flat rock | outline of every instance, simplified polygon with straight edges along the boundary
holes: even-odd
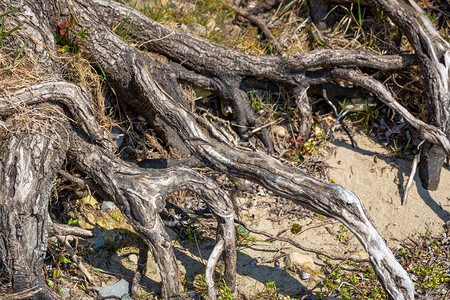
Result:
[[[104,236],[99,236],[95,241],[92,247],[94,250],[97,249],[101,248],[105,243],[105,241],[103,237]]]
[[[106,298],[111,297],[120,298],[125,295],[129,293],[130,284],[122,278],[121,280],[113,284],[105,286],[104,287],[100,289],[98,293],[100,298]]]
[[[367,253],[365,251],[361,251],[359,252],[358,252],[350,256],[350,259],[369,259]]]
[[[175,231],[168,227],[165,227],[165,229],[167,233],[171,239],[172,240],[176,240],[178,238],[178,234]]]
[[[138,262],[138,256],[135,254],[131,254],[128,256],[128,260],[134,264],[137,264]]]
[[[285,257],[284,262],[286,267],[291,268],[299,267],[303,271],[310,271],[315,270],[315,267],[313,259],[309,256],[296,252],[291,252]]]

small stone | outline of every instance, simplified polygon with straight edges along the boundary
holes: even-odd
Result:
[[[134,264],[137,264],[138,262],[138,256],[135,254],[131,254],[128,256],[128,260]]]
[[[66,298],[71,296],[70,290],[66,288],[62,287],[60,290],[61,293],[64,298]]]
[[[116,206],[115,206],[114,202],[110,201],[103,201],[102,205],[101,206],[101,211],[104,212],[109,212],[115,210]]]
[[[56,236],[52,236],[49,238],[49,242],[50,241],[53,243],[58,243],[58,238]]]
[[[93,235],[100,235],[102,232],[100,228],[96,227],[92,229],[92,231]]]
[[[98,293],[101,299],[102,298],[110,298],[114,297],[116,298],[120,298],[125,295],[128,294],[129,290],[129,283],[123,279],[113,284],[109,285],[108,285],[100,289]]]
[[[178,234],[175,231],[168,227],[165,227],[165,229],[167,233],[171,239],[172,240],[176,240],[178,238]]]
[[[368,259],[368,256],[366,252],[365,251],[362,251],[358,252],[350,256],[350,259]]]
[[[205,36],[206,34],[206,28],[198,23],[192,22],[188,25],[189,30],[193,33],[201,36]]]
[[[277,136],[282,137],[286,137],[288,136],[288,132],[285,127],[278,125],[276,125],[272,127],[272,133]]]
[[[301,276],[300,276],[302,280],[306,280],[310,278],[311,276],[311,274],[307,272],[301,272]]]
[[[306,255],[296,252],[292,252],[286,256],[284,260],[286,267],[291,268],[299,267],[302,271],[311,271],[315,270],[315,266],[312,258]]]
[[[127,294],[123,296],[122,296],[121,300],[133,300],[133,298]]]
[[[93,249],[97,249],[103,246],[104,246],[105,242],[104,238],[102,237],[104,236],[99,236],[95,241],[92,247]]]

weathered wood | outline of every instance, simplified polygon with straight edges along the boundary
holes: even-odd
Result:
[[[163,89],[153,76],[152,62],[147,61],[146,56],[128,46],[125,42],[113,36],[107,29],[96,25],[92,30],[90,39],[86,39],[86,48],[96,61],[100,61],[104,67],[105,72],[111,72],[112,79],[126,84],[115,86],[124,93],[129,85],[140,96],[141,106],[148,107],[160,116],[166,123],[171,125],[184,140],[188,148],[200,159],[217,170],[256,181],[284,197],[296,200],[301,204],[317,212],[337,219],[345,224],[358,238],[368,252],[372,263],[381,281],[391,296],[397,299],[410,299],[414,298],[412,283],[404,269],[400,266],[374,227],[373,223],[357,197],[349,191],[337,185],[325,183],[310,177],[298,169],[285,166],[278,161],[261,153],[240,151],[215,141],[210,135],[218,137],[222,135],[212,128],[208,129],[209,134],[197,124],[196,117],[181,106],[177,104],[176,95],[171,95]],[[102,40],[111,41],[107,52],[99,52],[97,44]],[[111,65],[111,55],[121,58]],[[131,74],[125,78],[119,79],[115,74]],[[87,11],[82,15],[88,15]]]
[[[415,52],[425,84],[425,89],[424,93],[428,106],[428,115],[427,120],[429,124],[438,126],[450,139],[450,44],[440,36],[435,27],[428,17],[415,1],[411,0],[397,0],[393,1],[379,0],[370,0],[376,7],[383,10],[402,31],[408,39]],[[449,155],[449,151],[443,147],[444,151],[431,143],[424,144],[421,159],[419,165],[419,172],[422,184],[426,188],[433,190],[437,189],[445,156]]]
[[[62,118],[57,121],[53,118],[56,112],[63,116],[62,110],[55,106],[39,105],[28,116],[29,120],[28,129],[19,129],[24,125],[17,123],[11,129],[13,133],[9,134],[0,146],[5,151],[0,154],[0,212],[0,260],[3,266],[3,271],[10,276],[14,290],[18,292],[33,288],[45,286],[42,274],[43,262],[47,247],[48,229],[47,216],[49,199],[56,175],[56,170],[64,163],[64,152],[67,147],[68,139],[66,129],[69,123]]]
[[[370,91],[414,126],[425,140],[439,147],[441,157],[450,153],[448,134],[449,111],[448,86],[449,46],[436,32],[427,18],[412,1],[397,1],[374,0],[370,2],[387,13],[405,33],[416,51],[415,55],[379,55],[368,51],[320,50],[292,57],[258,56],[246,55],[199,37],[162,25],[119,3],[103,0],[65,2],[24,0],[22,8],[13,16],[33,37],[26,50],[35,57],[41,68],[54,75],[25,89],[11,90],[10,97],[0,99],[0,115],[11,115],[18,106],[33,106],[33,112],[28,115],[36,119],[23,130],[18,123],[8,124],[10,130],[0,147],[8,151],[0,153],[0,178],[2,182],[0,202],[0,260],[11,277],[15,291],[37,292],[35,296],[51,299],[55,297],[45,286],[42,275],[42,263],[46,249],[48,200],[57,169],[61,166],[67,150],[69,160],[83,172],[91,176],[102,194],[114,201],[146,243],[142,251],[151,249],[161,271],[163,297],[175,296],[181,289],[176,262],[171,243],[158,214],[165,204],[165,198],[170,192],[187,189],[198,193],[218,220],[217,243],[207,264],[205,279],[207,283],[209,297],[215,298],[213,275],[219,256],[223,252],[226,268],[225,276],[229,287],[234,288],[236,261],[232,205],[226,194],[213,181],[186,167],[147,170],[121,160],[110,152],[113,137],[102,130],[95,121],[88,103],[88,92],[82,87],[60,80],[60,66],[54,60],[56,45],[53,35],[59,20],[74,17],[76,26],[88,27],[90,36],[85,38],[83,49],[92,61],[101,65],[118,94],[119,100],[144,116],[152,124],[181,143],[202,162],[219,171],[253,180],[281,196],[292,199],[312,210],[339,220],[355,234],[366,250],[380,280],[390,296],[396,299],[414,299],[414,287],[405,270],[400,266],[374,226],[373,222],[356,195],[342,187],[311,178],[299,169],[286,166],[264,153],[235,150],[221,133],[188,110],[187,102],[179,88],[178,79],[190,82],[212,90],[224,100],[233,104],[235,117],[240,126],[259,126],[242,85],[248,83],[280,85],[290,91],[301,107],[304,127],[301,132],[306,135],[311,117],[306,92],[309,86],[323,84],[329,81],[350,81]],[[363,67],[386,70],[405,68],[417,62],[421,68],[427,85],[430,115],[428,124],[418,120],[402,107],[381,83],[348,68]],[[172,59],[172,64],[157,63],[146,54],[135,49],[112,32],[110,25],[125,18],[137,29],[132,33],[142,40],[141,46]],[[90,141],[77,129],[70,128],[61,107],[67,110],[88,133]],[[145,255],[142,255],[134,286],[144,271]],[[0,2],[1,11],[11,10],[15,1],[5,1],[9,7]],[[11,39],[10,44],[17,47],[19,40]],[[55,121],[54,113],[62,115]],[[270,148],[270,140],[264,141]]]
[[[225,192],[220,189],[212,180],[186,167],[173,167],[165,169],[146,169],[140,168],[134,164],[122,161],[107,150],[89,143],[80,137],[73,135],[68,153],[69,158],[80,170],[91,176],[102,190],[116,203],[130,223],[151,250],[160,270],[162,281],[162,296],[165,298],[176,295],[181,291],[181,285],[178,273],[178,267],[173,252],[171,240],[165,230],[159,212],[165,207],[165,199],[170,193],[181,190],[190,190],[197,193],[205,202],[218,221],[217,248],[224,251],[224,259],[226,267],[229,288],[234,288],[235,284],[236,252],[234,242],[233,211],[231,202]],[[217,264],[216,258],[214,257],[208,263],[210,273]],[[208,282],[209,288],[214,290],[214,282]]]

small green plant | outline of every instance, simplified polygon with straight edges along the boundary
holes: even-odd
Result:
[[[132,39],[133,37],[133,33],[132,35],[133,30],[128,23],[128,19],[127,18],[123,18],[117,26],[113,28],[113,31],[123,39],[126,41],[128,41]]]
[[[248,94],[250,98],[251,102],[251,105],[254,111],[258,114],[264,114],[268,112],[271,112],[272,110],[268,101],[265,93],[262,93],[258,91],[250,91]]]
[[[380,113],[379,109],[367,103],[368,104],[359,104],[354,108],[344,117],[343,121],[350,121],[355,124],[360,124],[360,128],[368,128],[372,124],[374,120],[378,119]],[[341,109],[340,115],[347,111],[346,110],[347,97],[342,102],[338,102]],[[367,102],[366,98],[362,100]]]
[[[185,234],[189,241],[194,242],[198,240],[203,240],[203,235],[201,235],[199,230],[197,229],[186,229]]]
[[[71,226],[77,226],[79,222],[79,219],[76,219],[70,218],[68,222],[68,225]]]
[[[353,298],[379,300],[387,298],[383,291],[380,284],[375,275],[374,269],[367,266],[369,265],[362,263],[358,263],[352,262],[352,269],[356,270],[352,272],[344,271],[339,265],[333,265],[328,260],[327,265],[333,271],[329,271],[328,275],[322,282],[322,284],[324,291],[316,293],[316,296],[319,300],[329,296],[347,299]]]
[[[101,65],[98,64],[98,68],[100,72],[100,73],[94,68],[92,68],[92,71],[100,78],[105,81],[112,92],[116,97],[117,95],[115,91],[115,90],[112,85],[108,80],[106,74],[101,66]]]
[[[58,24],[58,30],[55,37],[57,43],[63,44],[61,48],[58,49],[58,52],[65,53],[70,53],[75,54],[79,52],[83,44],[84,39],[90,36],[89,32],[89,28],[81,27],[74,35],[73,32],[75,29],[75,21],[71,18],[70,21],[66,20]]]
[[[18,25],[6,32],[5,31],[5,17],[10,14],[18,10],[20,8],[17,8],[13,9],[0,15],[1,20],[0,37],[0,50],[3,50],[4,48],[4,39],[10,35],[15,31],[20,28],[20,25]]]
[[[294,223],[291,227],[290,231],[294,234],[297,234],[301,232],[302,230],[302,226],[296,223]]]
[[[348,242],[349,238],[348,234],[348,230],[344,225],[340,225],[339,230],[338,236],[338,240],[342,243],[346,244]]]
[[[220,294],[218,298],[220,300],[231,300],[233,299],[233,295],[230,289],[223,280],[222,280],[218,282],[222,285],[219,288]]]

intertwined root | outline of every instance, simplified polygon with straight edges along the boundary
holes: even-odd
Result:
[[[134,292],[142,274],[145,270],[146,252],[150,249],[160,269],[162,280],[162,296],[166,298],[178,294],[182,288],[179,277],[178,268],[174,254],[171,240],[166,232],[159,213],[165,207],[165,199],[168,194],[181,190],[189,190],[198,194],[218,221],[217,243],[207,265],[206,276],[210,296],[214,296],[214,287],[213,274],[219,256],[223,251],[225,265],[227,284],[234,289],[236,272],[236,255],[233,211],[231,201],[225,192],[220,189],[214,181],[186,167],[174,167],[163,169],[144,169],[121,160],[102,148],[88,143],[78,136],[74,136],[69,151],[69,157],[79,169],[91,176],[106,195],[113,199],[145,243],[140,250],[141,257],[138,263],[138,271],[132,286]]]

